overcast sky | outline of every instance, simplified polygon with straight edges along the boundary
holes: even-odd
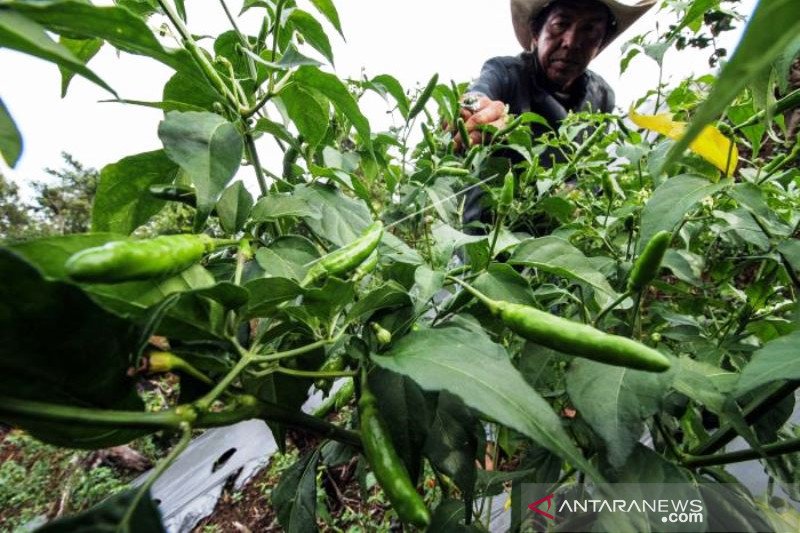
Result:
[[[507,0],[339,0],[336,4],[347,42],[330,30],[337,75],[359,77],[362,67],[370,77],[382,73],[392,74],[407,88],[424,83],[437,71],[441,81],[467,81],[478,75],[484,60],[497,55],[515,55],[521,51],[512,30]],[[163,115],[157,109],[98,102],[112,95],[80,77],[75,77],[65,100],[60,99],[60,79],[58,69],[52,64],[8,50],[0,50],[0,95],[24,136],[24,152],[15,169],[7,169],[0,158],[0,172],[21,184],[31,178],[42,178],[44,167],[61,167],[60,151],[67,151],[83,163],[98,169],[125,156],[160,148],[157,126]],[[669,25],[674,19],[653,9],[606,50],[590,66],[603,76],[617,92],[617,106],[623,109],[655,85],[659,74],[654,62],[640,54],[623,76],[619,75],[620,46],[632,36]],[[117,52],[107,45],[88,65],[125,99],[157,101],[172,71],[151,59]],[[230,29],[217,0],[186,0],[190,28],[194,34],[214,35]],[[707,52],[671,51],[665,59],[666,80],[676,82],[691,74],[699,75],[708,72]],[[385,108],[376,98],[363,103],[374,130],[387,127]],[[242,20],[242,29],[255,35],[260,22],[259,9],[252,9]],[[275,146],[263,140],[259,146],[266,166],[276,164]],[[739,33],[731,31],[722,42],[731,52]],[[756,0],[743,0],[742,11],[749,15]],[[228,5],[237,13],[242,0],[228,0]],[[306,0],[298,0],[299,6],[314,12]],[[253,177],[243,176],[250,186]]]

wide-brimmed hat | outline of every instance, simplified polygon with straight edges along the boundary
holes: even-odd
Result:
[[[513,27],[518,40],[525,50],[529,50],[533,37],[530,26],[531,20],[546,7],[559,0],[510,0]],[[594,0],[606,5],[617,21],[611,35],[607,37],[602,46],[604,48],[629,27],[658,1],[656,0],[640,0],[634,4],[627,4],[614,0]]]

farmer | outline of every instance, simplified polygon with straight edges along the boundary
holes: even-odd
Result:
[[[506,124],[506,112],[517,115],[531,110],[545,118],[551,128],[555,130],[570,111],[612,112],[615,102],[613,90],[601,77],[586,68],[593,58],[648,10],[657,0],[641,0],[635,5],[627,5],[614,0],[511,0],[512,23],[518,40],[525,51],[516,57],[495,57],[485,63],[478,79],[473,83],[465,96],[474,101],[473,110],[465,108],[461,111],[471,143],[482,142],[482,133],[477,127],[489,124],[499,128]],[[474,188],[467,197],[464,215],[465,223],[481,219],[484,210],[480,203],[482,191]],[[542,135],[549,128],[534,123],[531,128],[534,136]],[[458,148],[463,144],[458,134],[455,141]]]

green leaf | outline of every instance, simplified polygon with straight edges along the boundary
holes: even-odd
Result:
[[[734,483],[714,483],[699,477],[700,482],[697,486],[705,505],[708,531],[793,531],[791,527],[787,529],[772,528],[765,518],[765,511],[756,505],[750,493],[745,489],[741,489]]]
[[[421,313],[425,308],[430,300],[442,289],[445,279],[445,273],[441,271],[435,271],[423,263],[414,271],[414,280],[415,284],[411,289],[410,294],[414,301],[414,308],[416,313]]]
[[[272,495],[272,504],[275,506],[280,524],[287,533],[316,533],[318,529],[316,523],[316,508],[317,502],[316,471],[320,456],[319,450],[315,449],[314,451],[303,456],[284,472]]]
[[[52,40],[47,34],[43,27],[21,14],[4,8],[0,13],[0,48],[5,47],[55,63],[61,68],[78,74],[104,88],[116,96],[116,92],[104,81],[85,66],[84,62],[73,54],[69,49]]]
[[[303,279],[311,263],[319,258],[319,253],[313,243],[304,237],[296,236],[285,236],[274,240],[269,246],[259,248],[256,252],[256,261],[263,270],[266,277],[276,277],[293,279],[299,281]]]
[[[382,94],[389,93],[395,100],[402,116],[407,119],[409,111],[409,101],[401,84],[397,79],[387,74],[377,76],[370,80],[371,88]]]
[[[209,111],[213,111],[215,102],[221,102],[221,97],[209,85],[197,83],[196,79],[190,76],[180,72],[176,72],[167,82],[164,86],[162,93],[162,99],[164,103],[170,104],[162,107],[166,111],[172,110],[179,111],[200,111],[204,110]],[[181,107],[192,107],[190,109]]]
[[[16,164],[21,156],[23,145],[22,137],[15,123],[9,113],[1,98],[0,101],[0,152],[9,167],[13,168]]]
[[[475,460],[478,453],[478,436],[484,429],[478,418],[457,396],[444,391],[439,393],[435,404],[430,413],[431,422],[424,445],[424,454],[439,471],[450,477],[462,493],[467,505],[471,505],[477,478]]]
[[[252,196],[247,190],[241,181],[237,181],[225,189],[216,205],[216,210],[222,227],[227,233],[234,234],[241,230],[248,219],[254,201]]]
[[[280,97],[286,108],[287,113],[297,128],[299,133],[303,136],[310,146],[314,147],[323,139],[328,128],[328,108],[327,103],[323,106],[319,99],[300,86],[294,85],[289,85],[280,91]]]
[[[451,499],[447,499],[442,501],[433,512],[430,525],[426,531],[446,533],[481,533],[487,531],[477,523],[473,523],[469,525],[465,525],[465,506],[463,502]]]
[[[702,275],[705,265],[704,257],[687,250],[680,250],[671,248],[666,251],[662,264],[663,267],[669,269],[680,280],[695,286],[699,287],[703,285]]]
[[[739,376],[735,373],[723,370],[706,363],[696,361],[688,357],[682,357],[677,360],[674,371],[675,375],[671,385],[674,389],[702,405],[713,412],[719,415],[726,411],[726,403],[730,392],[734,387]]]
[[[259,118],[257,121],[253,129],[257,132],[261,132],[269,134],[285,142],[291,146],[299,150],[300,147],[297,141],[287,129],[284,125],[272,121],[266,118]]]
[[[714,211],[713,214],[716,218],[723,220],[720,233],[732,232],[742,240],[753,245],[758,249],[765,251],[769,248],[769,240],[761,228],[746,209],[740,208],[729,212],[721,211]]]
[[[293,299],[304,293],[296,281],[289,279],[276,277],[253,280],[245,284],[245,288],[249,291],[250,295],[249,306],[246,313],[247,318],[267,316],[274,312],[277,306],[282,303]]]
[[[760,386],[775,381],[800,379],[800,359],[798,346],[800,346],[800,329],[789,334],[766,343],[762,348],[754,353],[751,360],[742,371],[735,390],[737,397]]]
[[[291,22],[294,26],[295,30],[305,38],[306,42],[318,51],[332,64],[334,63],[330,42],[321,25],[312,15],[307,12],[300,9],[294,9],[288,18],[288,22]]]
[[[372,223],[372,215],[364,202],[346,196],[332,186],[320,185],[296,186],[294,196],[304,201],[310,206],[316,207],[318,213],[317,217],[305,217],[305,221],[314,233],[340,247],[350,243],[358,238],[366,227]]]
[[[752,183],[746,182],[734,184],[730,191],[730,195],[750,213],[766,226],[772,235],[783,238],[791,236],[792,228],[785,223],[776,215],[775,210],[770,207],[767,199],[762,188]],[[758,231],[763,235],[763,229]]]
[[[324,15],[342,37],[344,38],[337,9],[336,8],[332,0],[311,0],[312,3],[320,13]]]
[[[284,50],[283,54],[276,64],[265,60],[264,64],[269,66],[283,70],[288,70],[305,65],[310,65],[318,68],[322,63],[305,55],[301,54],[293,44],[289,44],[289,47]]]
[[[115,0],[115,3],[120,6],[124,7],[141,17],[145,19],[158,11],[158,4],[157,0]]]
[[[612,466],[618,467],[623,465],[643,433],[644,421],[659,410],[661,401],[668,384],[662,375],[606,365],[592,361],[576,358],[572,362],[566,376],[568,393],[579,414],[601,437],[605,443],[609,460]]]
[[[55,520],[38,529],[36,533],[102,533],[116,531],[123,531],[157,533],[167,533],[162,523],[160,513],[155,503],[151,498],[149,491],[142,497],[127,520],[126,516],[135,498],[138,489],[133,488],[110,496],[98,505],[84,512]]]
[[[468,406],[481,412],[495,420],[524,434],[598,480],[600,476],[572,442],[549,404],[538,395],[512,366],[504,349],[490,341],[483,332],[452,327],[413,332],[399,340],[385,356],[372,356],[373,361],[381,367],[409,376],[425,390],[445,390],[461,398]]]
[[[197,192],[197,210],[194,229],[199,230],[207,218],[223,190],[239,168],[244,145],[242,137],[235,126],[219,115],[203,112],[169,112],[159,125],[158,132],[167,155],[184,169],[194,184]]]
[[[416,484],[421,471],[423,447],[426,441],[428,422],[427,403],[423,392],[415,382],[407,377],[384,369],[379,368],[369,374],[370,390],[375,394],[381,416],[385,422],[392,442],[398,455],[402,460],[413,483]]]
[[[11,0],[6,5],[32,19],[49,30],[72,37],[97,38],[105,40],[120,50],[134,54],[148,56],[192,77],[200,85],[207,82],[189,54],[184,49],[168,50],[163,47],[143,19],[127,9],[114,6],[101,7],[77,0]]]
[[[355,128],[361,138],[362,143],[369,146],[371,142],[369,121],[361,112],[355,100],[341,80],[332,74],[322,72],[318,68],[310,66],[300,66],[291,79],[304,88],[311,88],[318,91],[329,99],[338,110],[345,115]]]
[[[67,37],[61,36],[59,43],[68,50],[80,61],[85,64],[98,53],[104,44],[103,40],[94,38],[86,39],[72,39]],[[70,69],[59,67],[62,76],[61,93],[62,98],[66,96],[67,90],[71,80],[76,73]]]
[[[554,236],[523,240],[514,251],[507,262],[512,265],[523,265],[533,267],[560,276],[586,283],[594,288],[595,299],[600,307],[604,307],[616,299],[618,295],[609,284],[605,276],[595,268],[589,258],[567,241]]]
[[[163,208],[166,202],[153,197],[148,191],[150,185],[161,183],[172,183],[179,172],[178,166],[169,159],[163,150],[158,150],[129,156],[115,163],[108,165],[101,170],[99,182],[92,209],[92,232],[112,232],[127,235],[146,222]]]
[[[222,281],[210,287],[198,289],[185,293],[210,299],[220,304],[227,310],[236,310],[249,302],[250,294],[247,289],[231,282]]]
[[[296,195],[287,195],[272,193],[259,199],[251,213],[251,217],[254,222],[263,222],[277,220],[284,217],[297,217],[317,219],[321,218],[319,211],[312,205],[302,198]]]
[[[405,289],[398,283],[393,280],[391,280],[370,292],[353,305],[348,314],[348,321],[366,320],[376,311],[383,309],[392,309],[409,306],[411,305],[411,301]]]
[[[5,249],[0,249],[0,331],[0,389],[6,395],[18,399],[102,409],[145,410],[136,392],[135,381],[127,375],[128,368],[134,364],[130,356],[136,349],[139,329],[102,309],[74,285],[44,280],[40,273],[20,257]],[[16,423],[41,440],[61,446],[84,448],[102,448],[126,443],[147,431],[119,430],[87,424],[72,424],[20,417],[6,417],[5,421]]]
[[[507,264],[492,263],[486,271],[473,281],[473,286],[492,299],[512,302],[524,305],[535,305],[535,300],[529,284],[514,268]]]
[[[717,183],[712,183],[702,177],[690,175],[681,175],[669,179],[656,188],[642,211],[641,230],[637,250],[640,252],[655,234],[662,230],[673,231],[683,218],[687,214],[702,200],[728,186],[731,182],[727,180],[723,180]]]
[[[694,117],[685,134],[671,149],[663,166],[667,167],[681,155],[695,137],[702,132],[705,126],[717,118],[751,80],[765,74],[773,62],[796,38],[800,31],[800,4],[795,0],[772,0],[759,2],[731,59],[725,64],[708,97],[695,113]]]
[[[800,274],[800,239],[786,239],[779,244],[777,250],[785,261],[787,268],[791,267],[796,275]]]
[[[698,490],[694,485],[688,471],[667,460],[659,454],[641,444],[637,444],[624,466],[612,473],[614,484],[608,487],[614,491],[615,497],[624,498],[628,501],[656,501],[663,500],[682,501],[701,500]],[[686,529],[676,528],[663,529],[662,514],[657,512],[648,513],[646,509],[641,513],[617,513],[602,511],[595,527],[599,531],[632,531],[664,531],[681,531]]]

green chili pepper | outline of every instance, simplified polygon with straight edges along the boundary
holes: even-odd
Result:
[[[459,283],[485,304],[492,314],[498,316],[505,325],[521,336],[542,345],[564,353],[583,357],[603,363],[642,370],[661,372],[670,369],[670,362],[666,356],[655,350],[631,339],[603,332],[589,325],[574,322],[528,306],[505,301],[492,300],[472,287],[455,278],[450,278]]]
[[[661,231],[654,235],[651,239],[635,262],[629,275],[628,282],[628,290],[631,292],[639,292],[645,289],[649,283],[653,281],[657,275],[662,261],[672,239],[672,234],[668,231]]]
[[[430,521],[430,514],[422,498],[416,490],[404,465],[393,445],[387,428],[379,413],[376,399],[367,387],[367,380],[363,379],[358,405],[361,429],[361,436],[364,453],[378,482],[381,486],[401,521],[413,524],[423,529]]]
[[[212,381],[206,376],[192,365],[178,356],[170,352],[158,351],[152,351],[148,356],[146,370],[150,373],[162,373],[179,371],[191,376],[206,384],[211,385]]]
[[[343,352],[340,351],[327,358],[318,371],[323,372],[337,372],[342,371],[345,367],[346,360]],[[331,379],[319,379],[315,381],[315,387],[327,394],[331,387],[332,383]]]
[[[351,378],[345,378],[346,380],[342,386],[332,395],[325,399],[313,412],[313,416],[320,417],[325,417],[334,409],[339,410],[351,400],[354,394],[354,380]]]
[[[522,116],[518,116],[508,123],[501,129],[496,133],[495,138],[501,138],[507,135],[517,129],[521,125],[523,118]]]
[[[112,283],[147,279],[175,274],[195,264],[207,253],[219,247],[234,244],[238,241],[215,239],[205,234],[194,234],[161,236],[151,239],[123,241],[113,241],[101,246],[86,249],[71,255],[65,266],[68,275],[74,280],[83,282]]]
[[[417,99],[415,103],[409,111],[407,119],[409,121],[422,111],[436,88],[438,81],[438,73],[436,73],[431,78]]]
[[[507,213],[513,201],[515,188],[514,183],[514,178],[513,173],[509,172],[505,175],[503,186],[501,190],[498,206],[498,211],[503,214]]]
[[[196,207],[196,195],[194,189],[190,187],[177,185],[158,184],[149,186],[149,193],[156,198],[169,201],[175,201],[183,203],[192,207]]]
[[[434,138],[430,130],[425,123],[422,123],[421,127],[423,134],[424,140],[431,154],[436,154],[436,143]]]
[[[360,237],[351,243],[340,248],[322,257],[310,268],[301,284],[304,288],[327,276],[333,276],[345,273],[361,265],[372,253],[376,248],[383,234],[383,225],[379,220],[368,226]]]
[[[381,345],[385,345],[390,343],[392,339],[392,335],[390,331],[387,330],[377,323],[372,323],[372,328],[375,333],[377,341]]]
[[[464,148],[469,148],[471,144],[471,140],[464,121],[460,116],[456,121],[457,129],[461,137],[461,143]]]
[[[375,249],[366,260],[358,266],[354,273],[353,278],[354,281],[359,281],[376,268],[379,262],[379,254]]]

